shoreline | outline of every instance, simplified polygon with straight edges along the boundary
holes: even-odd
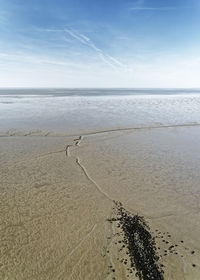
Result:
[[[0,137],[25,137],[29,136],[42,137],[75,137],[80,135],[83,136],[92,136],[92,135],[108,133],[113,132],[122,132],[138,130],[155,129],[169,128],[196,127],[200,126],[200,123],[195,123],[194,121],[194,123],[174,124],[169,124],[163,125],[165,124],[146,126],[142,126],[136,127],[138,126],[133,127],[115,128],[108,129],[102,130],[95,130],[86,132],[74,133],[71,134],[67,133],[60,133],[51,131],[49,132],[43,132],[40,130],[33,130],[28,132],[24,132],[19,130],[11,129],[6,132],[0,132]]]

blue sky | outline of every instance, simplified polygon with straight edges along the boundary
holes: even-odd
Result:
[[[163,1],[157,0],[50,0],[0,0],[0,87],[200,87],[200,0],[169,0]]]

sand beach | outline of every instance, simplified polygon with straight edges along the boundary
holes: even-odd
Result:
[[[154,122],[150,125],[146,124],[139,127],[133,123],[131,129],[129,125],[108,127],[105,123],[105,128],[98,127],[94,130],[82,127],[74,133],[73,127],[63,131],[41,130],[10,129],[1,133],[0,142],[0,190],[1,194],[0,213],[0,279],[16,280],[79,279],[100,279],[162,279],[175,280],[179,279],[198,280],[200,276],[200,224],[199,219],[200,195],[199,191],[200,173],[200,158],[199,154],[200,128],[197,122],[163,124]]]
[[[24,136],[0,137],[1,153],[1,231],[1,279],[138,279],[136,268],[132,269],[128,244],[123,241],[125,232],[116,219],[118,215],[115,201],[122,203],[124,209],[131,215],[138,215],[144,218],[149,227],[149,231],[156,244],[155,254],[159,257],[158,264],[162,266],[164,273],[161,279],[199,279],[199,232],[200,228],[199,219],[199,168],[200,158],[197,152],[200,134],[199,127],[177,128],[148,129],[127,131],[117,131],[72,137],[46,136]]]

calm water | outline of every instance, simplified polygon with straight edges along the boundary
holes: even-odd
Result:
[[[185,90],[154,89],[144,90],[105,89],[100,90],[94,89],[90,90],[84,89],[74,90],[66,89],[28,89],[6,90],[0,89],[0,132],[5,132],[10,129],[26,131],[38,130],[73,133],[96,130],[117,128],[149,126],[157,124],[169,125],[177,124],[200,123],[200,90],[193,90],[189,89]]]

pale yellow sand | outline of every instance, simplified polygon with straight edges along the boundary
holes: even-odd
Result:
[[[0,191],[1,195],[0,212],[0,279],[15,279],[19,280],[40,279],[138,279],[134,275],[128,273],[127,266],[119,262],[125,255],[125,251],[120,251],[120,237],[116,234],[119,230],[115,224],[111,224],[106,220],[115,216],[113,200],[121,201],[126,209],[135,214],[143,215],[150,226],[152,234],[157,235],[157,230],[161,233],[157,239],[157,244],[160,249],[161,261],[164,265],[164,279],[175,280],[181,279],[196,280],[200,279],[200,221],[199,217],[200,203],[200,158],[199,154],[200,132],[199,127],[181,128],[146,129],[138,131],[117,131],[81,137],[46,137],[42,136],[12,137],[0,137]],[[168,253],[164,256],[166,250],[172,244],[177,245],[177,254]],[[115,269],[114,273],[109,266]],[[169,242],[167,245],[162,240]]]

